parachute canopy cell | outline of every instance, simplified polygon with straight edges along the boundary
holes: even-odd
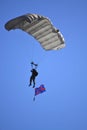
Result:
[[[9,31],[13,29],[20,29],[26,32],[31,35],[37,40],[38,40],[42,47],[46,50],[57,50],[61,48],[65,47],[65,43],[64,38],[60,31],[53,26],[50,20],[46,17],[40,15],[34,14],[27,14],[20,16],[13,19],[9,21],[5,24],[5,29]]]

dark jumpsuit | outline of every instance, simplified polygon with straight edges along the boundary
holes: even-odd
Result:
[[[31,70],[32,74],[30,78],[30,85],[29,85],[30,87],[33,80],[33,87],[35,87],[35,78],[37,75],[37,71],[34,69]]]

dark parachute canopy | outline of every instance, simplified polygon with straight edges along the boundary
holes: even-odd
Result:
[[[53,26],[50,20],[46,17],[40,15],[34,14],[27,14],[20,16],[13,19],[9,21],[5,24],[5,29],[7,29],[9,31],[13,29],[20,29],[26,32],[31,35],[40,42],[41,46],[46,50],[57,50],[62,48],[65,47],[64,37],[63,36],[60,31]]]

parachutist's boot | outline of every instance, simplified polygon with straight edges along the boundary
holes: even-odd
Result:
[[[35,88],[35,84],[34,83],[33,88]]]
[[[31,83],[28,85],[31,86]]]
[[[33,85],[33,88],[35,88],[35,85]]]

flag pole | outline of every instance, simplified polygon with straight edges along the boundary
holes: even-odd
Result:
[[[34,94],[33,101],[35,101],[35,96]]]

